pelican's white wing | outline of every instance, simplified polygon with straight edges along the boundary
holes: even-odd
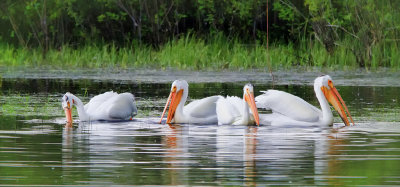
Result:
[[[184,107],[184,113],[185,111],[186,115],[191,116],[197,118],[206,118],[216,116],[216,103],[218,99],[223,98],[222,96],[211,96],[209,97],[193,101]]]
[[[261,91],[265,94],[260,95],[255,98],[256,104],[258,108],[263,108],[272,110],[273,113],[277,113],[281,115],[285,116],[291,119],[300,121],[309,122],[313,122],[318,121],[322,114],[320,110],[298,97],[288,93],[282,91],[274,90],[270,90],[266,91]]]
[[[108,101],[103,104],[107,109],[108,116],[112,119],[128,119],[136,115],[137,114],[137,110],[135,102],[134,97],[131,93],[123,93],[109,99]]]
[[[241,114],[241,110],[244,106],[243,105],[243,100],[237,97],[233,97],[227,96],[227,98],[221,98],[217,101],[216,106],[216,111],[218,119],[218,124],[222,125],[225,124],[232,124],[240,118],[243,114]]]
[[[87,105],[85,105],[85,109],[87,108],[86,112],[90,115],[91,119],[96,120],[127,120],[137,114],[137,110],[135,102],[134,97],[131,93],[126,93],[118,94],[112,91],[93,97]]]
[[[100,105],[101,105],[106,101],[111,98],[118,95],[118,93],[111,91],[101,94],[96,96],[91,99],[90,100],[84,107],[85,111],[89,112],[94,111],[96,111]]]

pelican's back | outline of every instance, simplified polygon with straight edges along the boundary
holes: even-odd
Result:
[[[218,119],[218,123],[219,125],[230,124],[234,123],[239,117],[243,115],[242,113],[243,105],[243,100],[237,97],[232,97],[228,96],[225,98],[221,98],[217,101],[216,106],[216,110]]]
[[[137,114],[137,110],[133,95],[130,93],[124,93],[120,94],[110,91],[105,93],[98,95],[92,98],[89,103],[85,105],[86,112],[90,115],[93,120],[126,120],[133,116]]]
[[[184,111],[187,115],[198,118],[206,118],[212,116],[212,117],[216,117],[216,103],[219,98],[222,98],[222,96],[212,96],[201,99],[192,101],[192,102],[185,106],[184,107]]]
[[[93,111],[97,111],[100,105],[101,105],[106,101],[111,98],[118,95],[118,93],[111,91],[110,91],[102,94],[100,94],[90,99],[90,100],[84,107],[85,111],[89,113],[91,113]]]
[[[320,110],[298,97],[288,93],[282,91],[274,90],[270,90],[266,91],[261,91],[265,94],[260,95],[255,98],[256,104],[258,108],[263,108],[272,110],[273,113],[277,113],[287,117],[294,120],[306,122],[313,122],[318,121],[322,114]]]
[[[137,113],[137,108],[135,103],[134,96],[130,93],[122,93],[118,95],[111,98],[104,104],[107,106],[108,110],[108,114],[109,118],[114,119],[124,119],[126,120],[136,115]]]

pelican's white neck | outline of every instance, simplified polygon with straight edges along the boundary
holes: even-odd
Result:
[[[249,124],[250,118],[249,110],[250,110],[248,105],[245,99],[245,92],[243,95],[243,100],[242,98],[243,104],[243,113],[241,121],[241,124],[245,125]]]
[[[184,115],[184,111],[183,109],[187,99],[188,95],[188,88],[184,88],[183,91],[183,93],[180,101],[175,112],[175,117],[174,115],[175,121],[189,121],[188,118],[188,117],[185,113]]]
[[[250,109],[245,99],[245,93],[243,94],[242,103],[243,105],[242,106],[243,108],[242,109],[241,116],[237,119],[236,120],[233,124],[234,125],[249,125],[250,121],[251,121],[250,116],[249,109],[250,111]]]
[[[80,99],[74,95],[71,94],[72,99],[76,102],[72,104],[75,105],[77,109],[80,121],[87,121],[89,120],[89,116],[84,109],[84,105]]]
[[[333,116],[331,110],[331,109],[327,100],[321,89],[321,85],[315,84],[314,85],[314,90],[317,98],[320,104],[322,115],[320,119],[320,122],[324,125],[329,125],[333,123]]]

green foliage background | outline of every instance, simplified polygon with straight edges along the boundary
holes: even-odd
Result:
[[[290,65],[302,65],[319,66],[348,64],[360,67],[398,67],[400,55],[398,51],[399,37],[400,1],[394,0],[279,0],[268,0],[1,0],[0,5],[0,48],[3,52],[0,56],[0,64],[15,64],[15,58],[31,61],[22,63],[33,64],[32,60],[26,57],[42,54],[42,62],[51,50],[62,51],[65,47],[69,50],[91,47],[95,49],[102,49],[106,46],[108,52],[121,49],[159,52],[161,56],[166,54],[162,51],[183,38],[194,37],[194,41],[202,45],[208,46],[215,41],[229,44],[251,45],[247,52],[264,46],[267,38],[267,6],[269,21],[269,42],[289,51],[286,55]],[[162,59],[153,59],[165,64],[171,64]],[[222,59],[217,63],[231,65]],[[218,47],[210,57],[218,55]],[[278,61],[277,66],[284,62]],[[277,57],[270,56],[271,60]],[[133,51],[133,56],[138,57]],[[345,60],[349,62],[338,62]]]

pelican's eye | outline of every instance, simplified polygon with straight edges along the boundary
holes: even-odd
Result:
[[[332,80],[328,80],[328,86],[331,88],[335,87],[333,85],[333,84]]]

